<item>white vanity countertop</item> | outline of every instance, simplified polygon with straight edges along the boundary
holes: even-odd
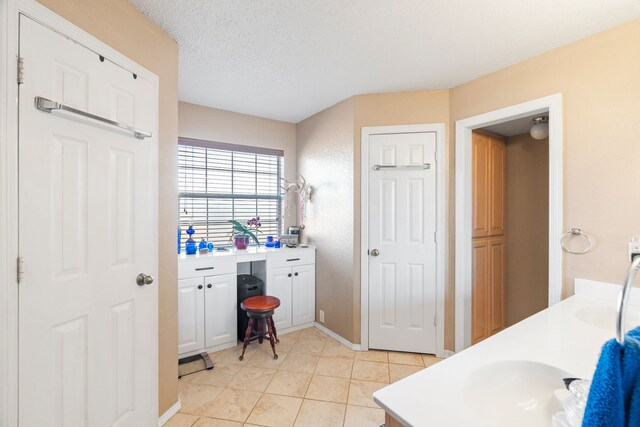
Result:
[[[585,286],[596,292],[586,292],[576,284],[576,294],[481,342],[434,365],[374,393],[374,401],[400,422],[408,426],[459,427],[469,426],[480,427],[490,427],[491,422],[481,416],[468,404],[473,398],[466,381],[474,371],[486,365],[501,361],[534,361],[554,366],[569,373],[574,377],[592,379],[602,344],[615,336],[615,298],[619,287],[611,286],[602,287],[592,282],[592,286]],[[640,320],[640,307],[631,304],[628,311],[628,320]],[[501,401],[494,401],[492,407],[496,414],[500,413]],[[635,288],[631,303],[638,304],[638,296]],[[563,388],[561,381],[557,388]]]
[[[247,261],[265,259],[267,253],[277,253],[285,251],[291,251],[292,254],[297,251],[306,250],[316,250],[315,246],[309,246],[305,247],[299,246],[295,248],[282,247],[280,248],[268,248],[263,245],[258,246],[251,246],[245,250],[237,250],[233,247],[226,251],[219,251],[214,249],[214,251],[203,254],[197,252],[193,255],[187,255],[184,249],[178,256],[179,261],[185,261],[205,259],[233,256],[241,258],[247,258]]]

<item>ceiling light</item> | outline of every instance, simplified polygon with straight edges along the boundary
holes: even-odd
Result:
[[[541,116],[533,119],[534,123],[530,130],[530,134],[532,138],[538,140],[542,140],[548,138],[549,133],[548,122],[548,116]]]

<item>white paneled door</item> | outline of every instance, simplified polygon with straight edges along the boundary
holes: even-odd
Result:
[[[385,134],[369,135],[369,291],[369,348],[424,353],[435,353],[436,349],[436,184],[436,132]]]
[[[94,426],[143,427],[157,424],[156,345],[157,337],[157,282],[138,285],[135,278],[140,274],[157,276],[157,248],[153,243],[157,230],[155,198],[155,138],[137,139],[131,133],[67,111],[42,112],[34,108],[34,97],[44,97],[71,107],[145,130],[152,130],[156,119],[156,84],[133,74],[68,38],[23,16],[20,21],[20,54],[24,63],[24,83],[19,87],[19,252],[24,262],[24,275],[19,284],[19,421],[21,427],[90,427]]]

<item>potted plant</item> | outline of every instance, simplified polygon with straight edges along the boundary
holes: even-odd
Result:
[[[261,232],[258,228],[261,226],[260,217],[255,217],[248,221],[245,226],[236,220],[231,220],[228,222],[232,224],[232,229],[230,233],[233,244],[236,249],[241,250],[247,249],[251,238],[259,245],[259,241],[256,234]]]

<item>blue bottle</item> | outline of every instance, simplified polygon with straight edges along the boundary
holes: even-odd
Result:
[[[198,250],[201,252],[206,251],[208,250],[207,245],[207,243],[204,238],[202,238],[198,246]]]
[[[267,242],[265,243],[265,247],[271,247],[271,248],[275,247],[275,242],[273,240],[273,236],[269,235],[268,237],[267,235]]]
[[[177,228],[177,253],[180,254],[181,252],[181,229],[179,225]]]
[[[191,255],[196,254],[197,250],[197,245],[195,241],[193,240],[192,236],[195,232],[191,224],[186,232],[189,236],[187,240],[186,239],[185,247],[186,253],[187,255]]]
[[[208,251],[211,252],[214,250],[214,244],[211,242],[210,241],[207,245]]]

